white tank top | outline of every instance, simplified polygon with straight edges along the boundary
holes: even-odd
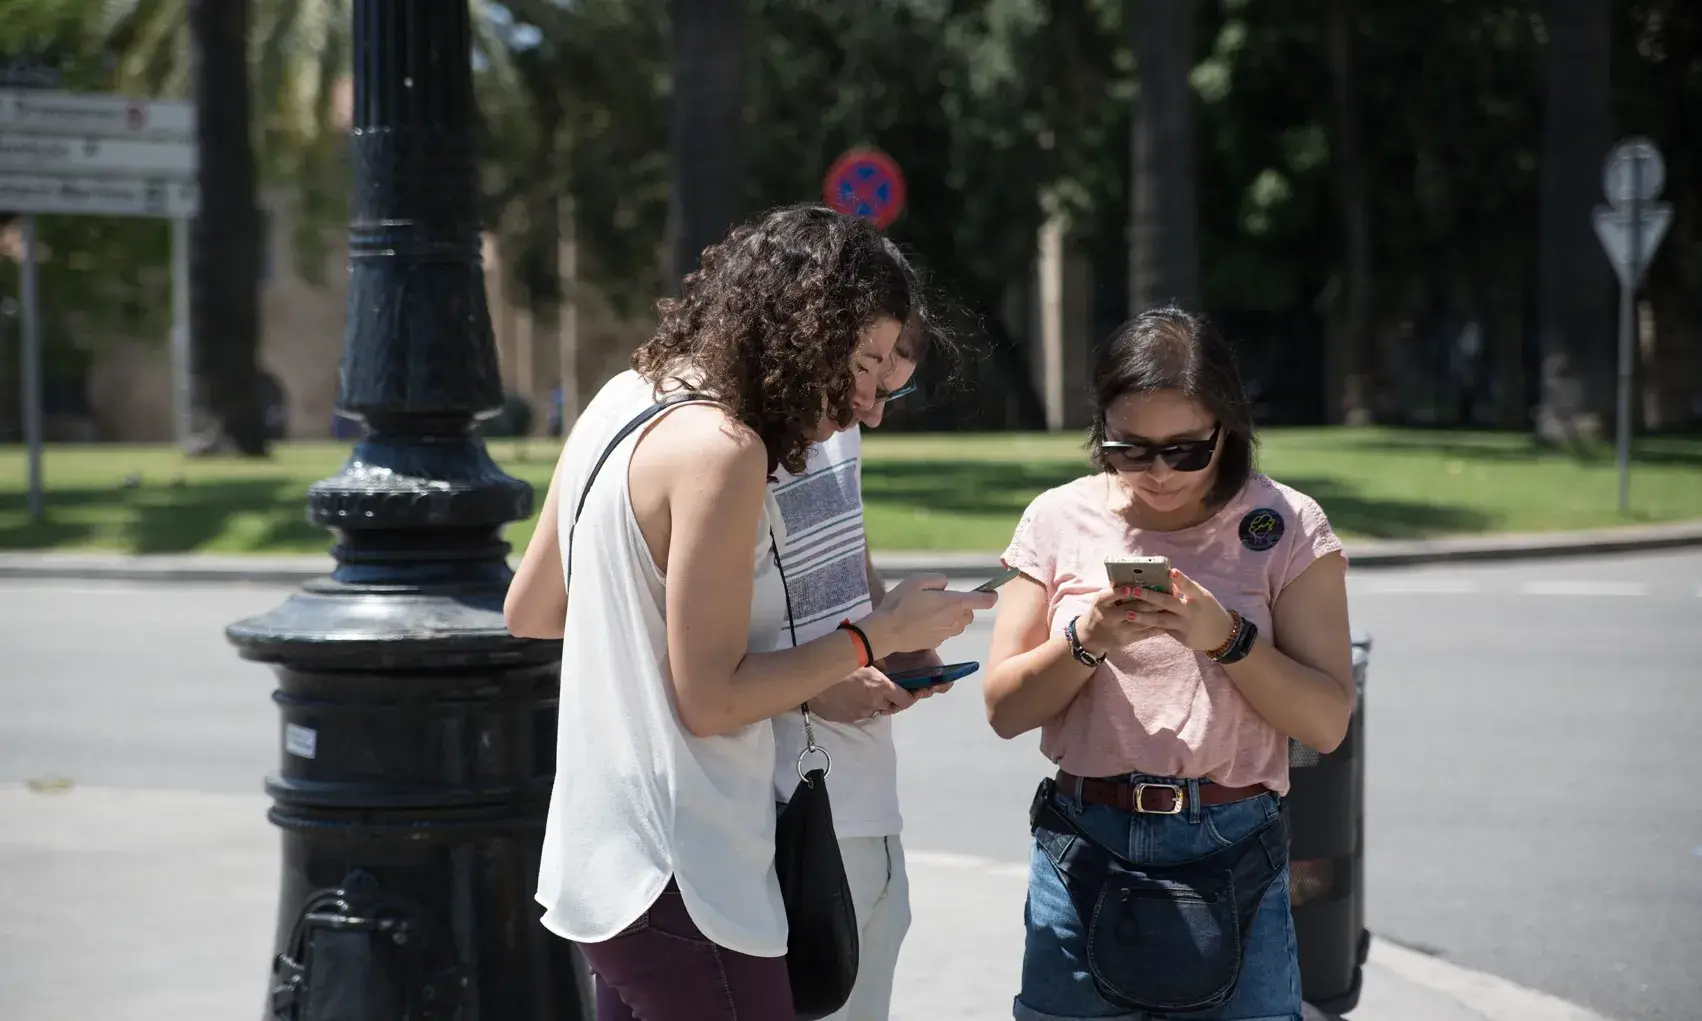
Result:
[[[674,877],[691,918],[711,941],[751,956],[778,957],[786,954],[787,926],[773,862],[776,812],[772,781],[776,752],[769,720],[716,737],[695,738],[681,724],[673,706],[665,618],[665,576],[652,558],[633,512],[628,483],[630,458],[648,424],[621,442],[598,472],[575,530],[563,650],[555,778],[545,826],[537,899],[544,907],[543,924],[559,936],[585,944],[609,940],[639,918]],[[616,433],[655,400],[651,382],[629,370],[609,381],[589,404],[566,440],[557,525],[565,565],[571,527],[588,472]],[[770,553],[770,526],[783,544],[785,527],[770,495],[752,544],[753,590],[748,649],[772,650],[785,623],[785,596]]]

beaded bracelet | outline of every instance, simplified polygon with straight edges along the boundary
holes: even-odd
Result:
[[[1236,611],[1230,610],[1235,626],[1231,637],[1222,647],[1207,654],[1211,659],[1222,665],[1234,664],[1244,659],[1250,654],[1257,639],[1258,627],[1251,621],[1247,620]]]
[[[1219,661],[1232,650],[1241,636],[1245,626],[1245,621],[1240,613],[1230,608],[1229,612],[1232,619],[1232,627],[1229,635],[1220,646],[1206,653],[1208,657],[1214,661]]]

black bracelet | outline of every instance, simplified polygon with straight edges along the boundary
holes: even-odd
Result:
[[[1076,626],[1079,616],[1070,620],[1066,625],[1064,631],[1073,658],[1082,664],[1091,667],[1096,667],[1106,659],[1106,654],[1094,654],[1085,649],[1079,639]]]
[[[1240,661],[1248,656],[1255,644],[1258,632],[1256,624],[1244,617],[1239,617],[1240,625],[1228,649],[1220,656],[1213,658],[1221,665],[1229,665]]]
[[[865,667],[874,665],[875,660],[872,644],[867,635],[858,625],[847,619],[838,624],[838,628],[849,631],[860,644],[863,654],[864,661],[861,665]]]

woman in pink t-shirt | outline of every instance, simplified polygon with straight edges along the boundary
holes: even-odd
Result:
[[[1035,795],[1023,983],[1013,1010],[1018,1019],[1187,1017],[1257,1021],[1301,1018],[1300,982],[1288,893],[1287,842],[1280,799],[1288,790],[1287,739],[1330,752],[1345,734],[1355,704],[1342,547],[1316,501],[1255,471],[1251,412],[1227,343],[1205,321],[1179,309],[1161,307],[1122,326],[1100,347],[1093,372],[1092,457],[1100,471],[1042,494],[1028,506],[1003,560],[1023,573],[1002,590],[984,688],[989,721],[1007,739],[1040,727],[1042,752],[1059,767]],[[1132,556],[1169,558],[1169,590],[1112,587],[1105,561]]]

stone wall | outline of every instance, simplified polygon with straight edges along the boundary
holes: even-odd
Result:
[[[285,394],[288,436],[293,439],[323,439],[332,435],[335,396],[347,301],[347,249],[340,234],[330,239],[323,285],[311,283],[298,275],[289,243],[290,225],[278,215],[270,232],[269,272],[262,289],[260,367],[275,377]],[[169,346],[162,336],[156,343],[128,337],[107,341],[91,368],[88,385],[95,437],[105,441],[168,442],[172,436]],[[537,327],[527,311],[506,303],[495,241],[487,237],[485,249],[487,290],[505,389],[516,393],[524,382],[534,410],[535,432],[542,434],[548,426],[550,392],[559,385],[556,329]],[[581,407],[610,376],[624,368],[631,350],[651,333],[650,321],[620,319],[592,287],[578,287],[577,405]],[[529,332],[534,364],[530,373],[521,371],[517,352],[525,349]]]

